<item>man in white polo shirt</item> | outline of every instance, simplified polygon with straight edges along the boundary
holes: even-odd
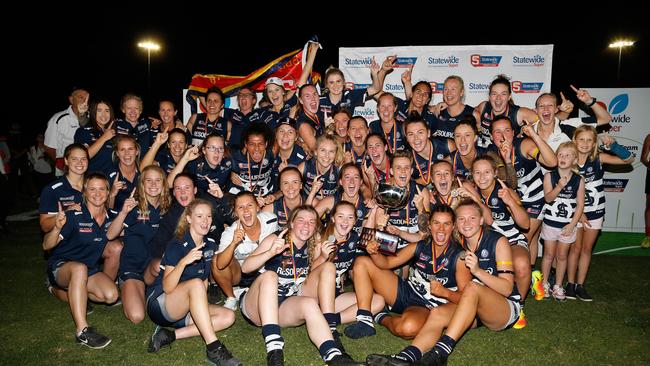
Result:
[[[56,170],[56,176],[62,176],[64,167],[63,154],[66,147],[74,142],[74,136],[77,129],[80,125],[84,125],[88,119],[88,110],[89,92],[83,88],[74,87],[68,99],[70,104],[67,109],[54,114],[50,119],[48,123],[44,138],[45,152],[55,162]]]

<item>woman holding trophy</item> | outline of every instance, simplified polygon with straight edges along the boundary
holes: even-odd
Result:
[[[393,255],[385,255],[386,251],[383,236],[367,240],[366,249],[369,255],[358,257],[354,263],[353,272],[358,307],[356,323],[346,327],[345,334],[351,338],[361,338],[375,334],[373,318],[370,312],[370,302],[375,291],[384,298],[391,311],[401,315],[388,317],[388,312],[382,311],[374,316],[374,322],[384,325],[394,334],[407,339],[414,338],[427,319],[429,310],[450,302],[457,303],[460,296],[456,291],[461,291],[471,277],[465,266],[457,265],[459,250],[451,235],[454,227],[454,211],[447,205],[437,205],[433,207],[429,227],[432,236],[427,239],[410,243]],[[415,261],[407,279],[403,279],[391,270],[399,267],[413,259]],[[374,209],[368,224],[374,224],[373,213],[377,214],[379,210]],[[382,197],[377,196],[378,204],[384,204]]]

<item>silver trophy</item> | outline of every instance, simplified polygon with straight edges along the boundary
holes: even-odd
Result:
[[[398,210],[404,207],[407,203],[409,195],[408,194],[408,189],[385,183],[379,183],[375,186],[374,195],[375,200],[378,205],[386,210]]]
[[[408,189],[385,183],[380,183],[375,186],[374,197],[377,204],[387,212],[391,210],[398,210],[403,208],[408,202],[409,193]],[[369,240],[376,241],[379,245],[379,252],[388,255],[395,255],[400,241],[399,237],[390,233],[370,228],[363,228],[361,236],[361,246],[365,248]]]

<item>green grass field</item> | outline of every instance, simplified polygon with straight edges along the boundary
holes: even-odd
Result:
[[[639,249],[641,256],[598,255],[594,257],[588,285],[595,302],[568,301],[560,304],[550,300],[537,302],[529,298],[526,309],[529,324],[527,328],[496,333],[482,329],[470,331],[462,340],[450,360],[450,365],[650,365],[650,258]],[[0,237],[0,310],[4,317],[0,325],[0,365],[45,364],[141,365],[150,364],[207,364],[204,345],[200,338],[179,341],[155,354],[148,354],[145,349],[155,325],[148,320],[134,326],[124,318],[121,306],[111,307],[96,305],[94,313],[89,316],[89,323],[114,340],[104,350],[94,350],[75,344],[73,334],[74,328],[67,304],[58,301],[48,293],[44,285],[45,264],[40,247],[40,238],[36,221],[10,224],[12,234]],[[246,365],[265,365],[265,356],[261,330],[246,323],[238,312],[237,322],[231,328],[217,335]],[[310,343],[304,327],[282,330],[286,341],[285,356],[287,365],[323,365],[316,348]],[[378,335],[360,340],[342,339],[348,351],[355,359],[363,360],[368,353],[394,353],[409,343],[394,337],[378,325]],[[641,234],[604,234],[601,240],[622,246],[639,244]]]

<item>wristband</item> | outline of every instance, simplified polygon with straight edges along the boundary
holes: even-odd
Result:
[[[587,107],[592,107],[595,103],[596,105],[597,99],[598,98],[593,97],[592,100],[593,101],[589,104],[587,104]]]

